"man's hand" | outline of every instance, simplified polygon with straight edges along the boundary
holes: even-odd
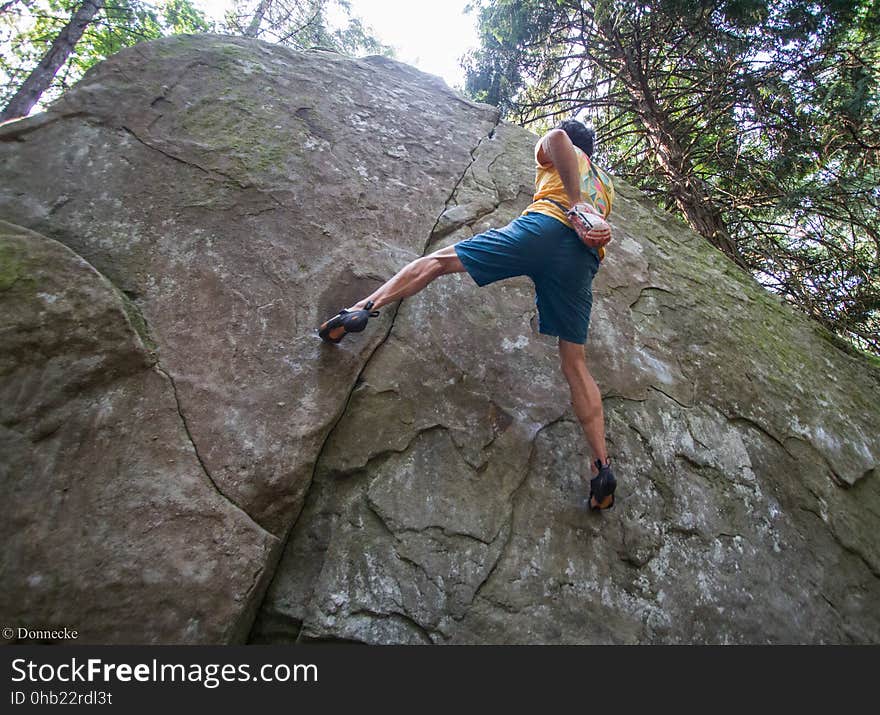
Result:
[[[579,166],[575,148],[567,134],[562,129],[553,129],[543,137],[538,154],[538,161],[542,163],[552,163],[559,174],[569,200],[569,206],[573,206],[581,201]]]
[[[587,203],[580,203],[572,207],[566,214],[572,226],[584,244],[592,248],[598,248],[607,244],[611,239],[611,227],[593,206]]]

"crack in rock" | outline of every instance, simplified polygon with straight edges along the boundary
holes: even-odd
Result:
[[[279,550],[279,555],[274,565],[272,565],[272,573],[269,579],[269,585],[266,591],[267,595],[271,589],[271,584],[275,577],[277,570],[290,538],[302,514],[306,511],[305,506],[310,497],[314,483],[314,478],[316,469],[321,460],[330,437],[343,417],[346,413],[350,404],[355,390],[362,381],[362,377],[364,372],[370,364],[377,351],[383,346],[392,332],[396,318],[403,300],[402,298],[393,308],[388,327],[384,335],[376,344],[364,361],[362,366],[352,383],[347,396],[342,407],[332,425],[325,435],[324,439],[315,457],[308,485],[305,490],[303,500],[303,505],[299,512],[294,518],[291,523],[284,538],[284,544]],[[428,234],[427,238],[422,250],[424,256],[431,242],[431,237],[449,203],[453,198],[458,188],[473,165],[476,160],[476,153],[482,142],[494,135],[496,129],[501,121],[500,111],[495,116],[494,124],[488,134],[480,139],[470,152],[470,161],[464,169],[456,182],[445,203],[443,208],[434,223],[431,230]],[[264,594],[264,600],[256,610],[256,614],[262,611],[265,600]],[[139,141],[143,141],[138,137],[132,131],[132,135]],[[169,157],[178,161],[183,161],[175,157],[169,155]],[[413,436],[413,439],[417,438],[419,433]],[[387,529],[387,525],[380,519]],[[306,630],[304,625],[302,631]],[[431,428],[435,427],[437,425],[432,425]],[[187,434],[190,434],[187,427]],[[186,427],[185,420],[183,425]],[[161,150],[155,149],[161,153]],[[432,642],[429,637],[429,642]],[[195,450],[194,442],[193,446]]]
[[[407,443],[399,449],[388,448],[374,453],[369,456],[365,462],[351,466],[342,470],[331,470],[327,473],[331,476],[346,477],[351,477],[355,475],[372,472],[371,467],[377,463],[382,461],[395,454],[404,454],[411,448],[416,439],[424,434],[438,429],[443,430],[449,430],[449,427],[440,422],[436,422],[424,426],[414,431]],[[384,390],[381,392],[387,392],[390,390]]]
[[[507,531],[497,557],[485,576],[475,590],[471,599],[472,606],[478,597],[485,598],[481,592],[488,584],[507,552],[513,535],[513,522],[515,515],[516,506],[521,490],[527,482],[532,469],[532,462],[537,449],[537,443],[540,433],[558,423],[571,421],[563,414],[540,427],[532,437],[531,447],[522,478],[513,490],[509,499],[510,507],[510,512],[500,528],[498,533],[490,545],[494,543],[500,536],[505,527]],[[453,617],[454,620],[462,620],[467,614],[467,610],[458,618]]]
[[[396,612],[386,613],[377,612],[369,609],[361,608],[348,614],[348,618],[363,617],[385,621],[392,621],[400,624],[415,632],[424,643],[429,644],[435,644],[435,639],[430,635],[433,633],[440,637],[446,639],[443,634],[433,629],[429,629],[424,626],[405,613]]]
[[[494,135],[497,128],[502,121],[500,111],[496,111],[494,123],[488,134],[480,139],[474,147],[469,151],[470,157],[470,161],[461,174],[452,189],[445,203],[444,208],[438,216],[429,234],[429,239],[436,229],[441,217],[450,204],[454,199],[456,193],[472,167],[476,161],[476,156],[477,152],[484,141],[491,140]]]
[[[689,405],[682,402],[673,396],[662,389],[654,385],[648,385],[647,389],[655,391],[663,395],[681,407],[689,410],[694,408],[693,404]]]
[[[854,547],[844,542],[833,527],[826,516],[806,506],[800,505],[798,509],[813,515],[828,527],[828,532],[834,540],[844,551],[858,559],[875,578],[880,579],[880,571],[859,551]]]
[[[194,162],[184,159],[166,151],[146,141],[131,129],[125,125],[121,125],[121,129],[134,138],[134,139],[147,148],[157,152],[174,161],[197,169],[204,173],[211,179],[217,181],[216,175],[235,184],[242,189],[247,189],[251,187],[232,176],[224,173],[215,169],[209,170]]]
[[[186,435],[193,449],[194,454],[205,475],[217,494],[221,497],[237,511],[243,514],[264,534],[270,537],[274,541],[278,541],[278,537],[265,529],[244,509],[223,492],[213,478],[198,449],[183,411],[175,382],[171,375],[157,363],[154,367],[156,371],[166,378],[171,386],[176,408]]]

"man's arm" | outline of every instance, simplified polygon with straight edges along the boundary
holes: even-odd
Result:
[[[574,146],[566,133],[560,129],[554,129],[547,133],[542,139],[537,155],[538,162],[542,164],[551,163],[556,169],[560,176],[571,206],[581,201],[580,180],[579,166]]]

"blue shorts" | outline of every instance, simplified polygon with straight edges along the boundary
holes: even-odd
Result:
[[[540,333],[555,336],[570,342],[584,344],[587,338],[592,304],[592,281],[599,267],[599,253],[583,243],[572,228],[552,217],[535,212],[518,217],[504,228],[492,229],[456,243],[454,249],[465,268],[479,287],[504,279],[522,275],[529,276],[535,284]]]

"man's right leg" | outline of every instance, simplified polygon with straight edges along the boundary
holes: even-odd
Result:
[[[454,250],[454,246],[450,245],[410,262],[389,280],[370,295],[347,309],[351,311],[363,309],[368,301],[373,301],[373,310],[393,302],[414,295],[439,276],[456,272],[462,272],[466,270]]]
[[[559,338],[559,352],[562,371],[570,387],[573,408],[593,454],[592,465],[598,460],[604,465],[607,461],[607,450],[605,440],[604,415],[600,391],[586,364],[584,345],[567,341]]]

